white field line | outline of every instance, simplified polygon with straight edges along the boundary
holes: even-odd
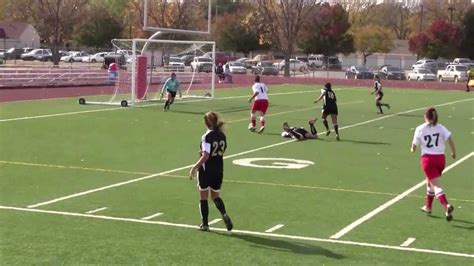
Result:
[[[271,233],[285,226],[282,224],[278,224],[264,231],[267,233]]]
[[[209,222],[208,221],[208,225],[212,225],[217,223],[223,220],[218,218],[213,220]]]
[[[0,119],[0,123],[3,122],[9,122],[14,121],[27,120],[45,118],[64,116],[74,115],[87,113],[91,113],[107,111],[122,110],[126,110],[130,108],[115,107],[113,108],[107,108],[101,109],[89,110],[70,112],[50,114],[33,116],[19,117],[16,118]],[[317,90],[308,90],[306,91],[286,92],[269,94],[269,96],[276,96],[292,94],[311,93],[317,93]],[[243,95],[239,96],[234,96],[215,98],[212,100],[223,100],[243,98],[249,98],[249,95]],[[153,103],[151,104],[145,104],[138,106],[139,108],[158,105],[163,103]],[[191,101],[176,102],[179,103],[188,103],[202,101],[204,100],[189,100]]]
[[[356,220],[329,238],[334,239],[338,239],[345,235],[351,231],[358,226],[367,221],[386,209],[399,201],[416,190],[425,185],[425,179],[390,200],[381,205],[375,209]],[[472,156],[474,155],[474,152],[471,152],[454,163],[448,166],[443,172],[444,173],[449,171]]]
[[[369,243],[349,241],[310,237],[270,233],[242,230],[233,230],[232,233],[244,235],[252,235],[285,239],[300,240],[330,243],[357,246],[383,249],[403,251],[432,254],[453,256],[458,257],[474,258],[474,254],[425,249],[405,247]],[[125,222],[145,224],[153,224],[173,227],[195,229],[199,228],[195,225],[183,224],[157,221],[153,221],[131,218],[126,218],[78,213],[46,210],[22,208],[6,206],[0,206],[0,209],[48,214],[67,216],[81,217],[104,220],[120,221]],[[223,228],[212,228],[213,231],[223,232],[227,232],[227,230]]]
[[[407,247],[411,245],[416,239],[417,238],[409,238],[399,246],[403,247]]]
[[[107,209],[107,207],[104,207],[96,209],[90,211],[84,212],[87,214],[91,214],[99,212],[103,210]]]
[[[163,214],[164,213],[155,213],[155,214],[141,218],[143,220],[150,220]]]
[[[50,204],[68,199],[77,197],[100,191],[133,183],[145,180],[159,176],[165,175],[191,168],[195,164],[191,164],[185,166],[154,174],[149,175],[138,178],[101,187],[94,189],[81,192],[65,196],[47,201],[27,206],[29,208],[34,208]],[[224,159],[227,159],[251,153],[275,147],[291,143],[296,141],[295,139],[291,139],[262,147],[237,153],[224,157]],[[425,109],[426,107],[419,108],[380,117],[362,122],[339,128],[341,130],[342,130],[362,125],[396,116],[402,114],[408,113]],[[437,107],[463,102],[473,100],[474,98],[470,98],[472,99],[467,99],[450,102],[442,104],[436,105]]]

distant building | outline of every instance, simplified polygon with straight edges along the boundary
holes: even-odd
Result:
[[[6,37],[5,41],[2,39],[0,39],[0,49],[19,48],[27,47],[36,48],[40,48],[40,37],[38,33],[34,27],[30,24],[26,22],[10,22],[0,21],[0,27],[5,33]]]

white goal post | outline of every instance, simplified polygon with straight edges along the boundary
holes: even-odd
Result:
[[[215,57],[216,45],[214,41],[172,40],[150,39],[115,39],[111,41],[116,49],[116,53],[124,56],[119,65],[114,83],[114,90],[105,95],[88,96],[87,100],[81,97],[79,104],[99,104],[129,106],[134,106],[143,102],[157,101],[161,100],[164,82],[170,77],[171,73],[175,73],[180,84],[183,99],[192,98],[213,99],[215,89]]]

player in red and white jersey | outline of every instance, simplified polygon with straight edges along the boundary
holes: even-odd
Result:
[[[427,193],[426,204],[420,209],[424,212],[430,214],[434,197],[438,199],[445,209],[445,213],[447,221],[451,221],[453,218],[452,214],[454,207],[448,203],[446,196],[440,184],[440,178],[445,167],[445,141],[449,144],[451,151],[451,156],[454,160],[456,157],[456,151],[451,132],[445,127],[438,123],[438,115],[435,108],[429,108],[424,115],[425,121],[426,122],[416,128],[411,148],[411,152],[415,152],[418,146],[421,150],[421,165],[426,177]]]
[[[260,81],[260,76],[257,75],[255,78],[255,82],[252,88],[253,94],[249,100],[250,103],[255,99],[252,105],[251,110],[251,122],[248,128],[251,131],[255,131],[256,127],[256,113],[259,112],[260,114],[260,128],[257,133],[262,133],[265,128],[265,115],[268,109],[269,103],[268,93],[268,89],[266,85]]]

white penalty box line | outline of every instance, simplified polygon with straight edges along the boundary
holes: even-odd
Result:
[[[329,238],[334,239],[338,239],[345,235],[360,225],[369,220],[386,209],[398,202],[413,192],[420,188],[426,184],[425,179],[419,183],[413,186],[390,200],[381,205],[375,209],[356,220]],[[474,155],[474,152],[471,152],[447,167],[442,173],[446,173],[452,169],[468,159]]]
[[[128,110],[130,108],[116,107],[111,108],[103,108],[91,110],[87,110],[70,112],[58,113],[41,115],[20,117],[12,118],[0,119],[0,123],[4,122],[8,122],[28,120],[47,118],[66,116],[92,113],[108,111],[124,110]],[[316,93],[316,91],[312,90],[307,90],[303,91],[286,92],[274,93],[268,95],[270,96],[277,96],[293,94]],[[211,100],[229,100],[243,98],[248,98],[248,95],[240,95],[238,96],[234,96],[220,97],[214,98]],[[153,103],[149,104],[145,104],[137,106],[136,108],[140,108],[153,106],[158,105],[163,103]],[[190,100],[188,101],[176,102],[177,104],[197,102],[204,101],[202,100]]]
[[[329,243],[364,247],[411,252],[441,255],[470,258],[474,258],[474,254],[444,251],[418,248],[414,248],[379,244],[369,243],[350,241],[330,239],[281,234],[244,230],[232,230],[231,234],[251,235],[285,239],[308,241]],[[180,228],[197,229],[199,228],[194,225],[157,221],[147,220],[132,218],[126,218],[110,216],[88,214],[80,213],[57,211],[14,207],[8,206],[0,206],[0,209],[6,210],[37,213],[46,214],[78,217],[95,219],[126,222],[144,224],[150,224],[167,226]],[[223,228],[213,228],[211,230],[219,232],[227,232],[227,230]]]
[[[61,197],[47,201],[34,204],[27,206],[29,208],[34,208],[42,206],[77,197],[121,186],[141,181],[160,176],[166,175],[183,170],[191,168],[195,164],[191,164],[185,166],[154,174],[148,175],[142,177],[121,182],[85,191]],[[412,112],[423,110],[428,107],[419,108],[384,116],[362,122],[357,123],[339,128],[341,130],[347,129],[370,123],[381,120]],[[291,143],[296,141],[295,139],[291,139],[262,147],[237,153],[224,157],[224,159],[228,159],[271,148],[280,146]],[[436,105],[438,107],[469,101],[474,100],[474,98],[470,98]],[[322,132],[321,134],[326,134]]]

